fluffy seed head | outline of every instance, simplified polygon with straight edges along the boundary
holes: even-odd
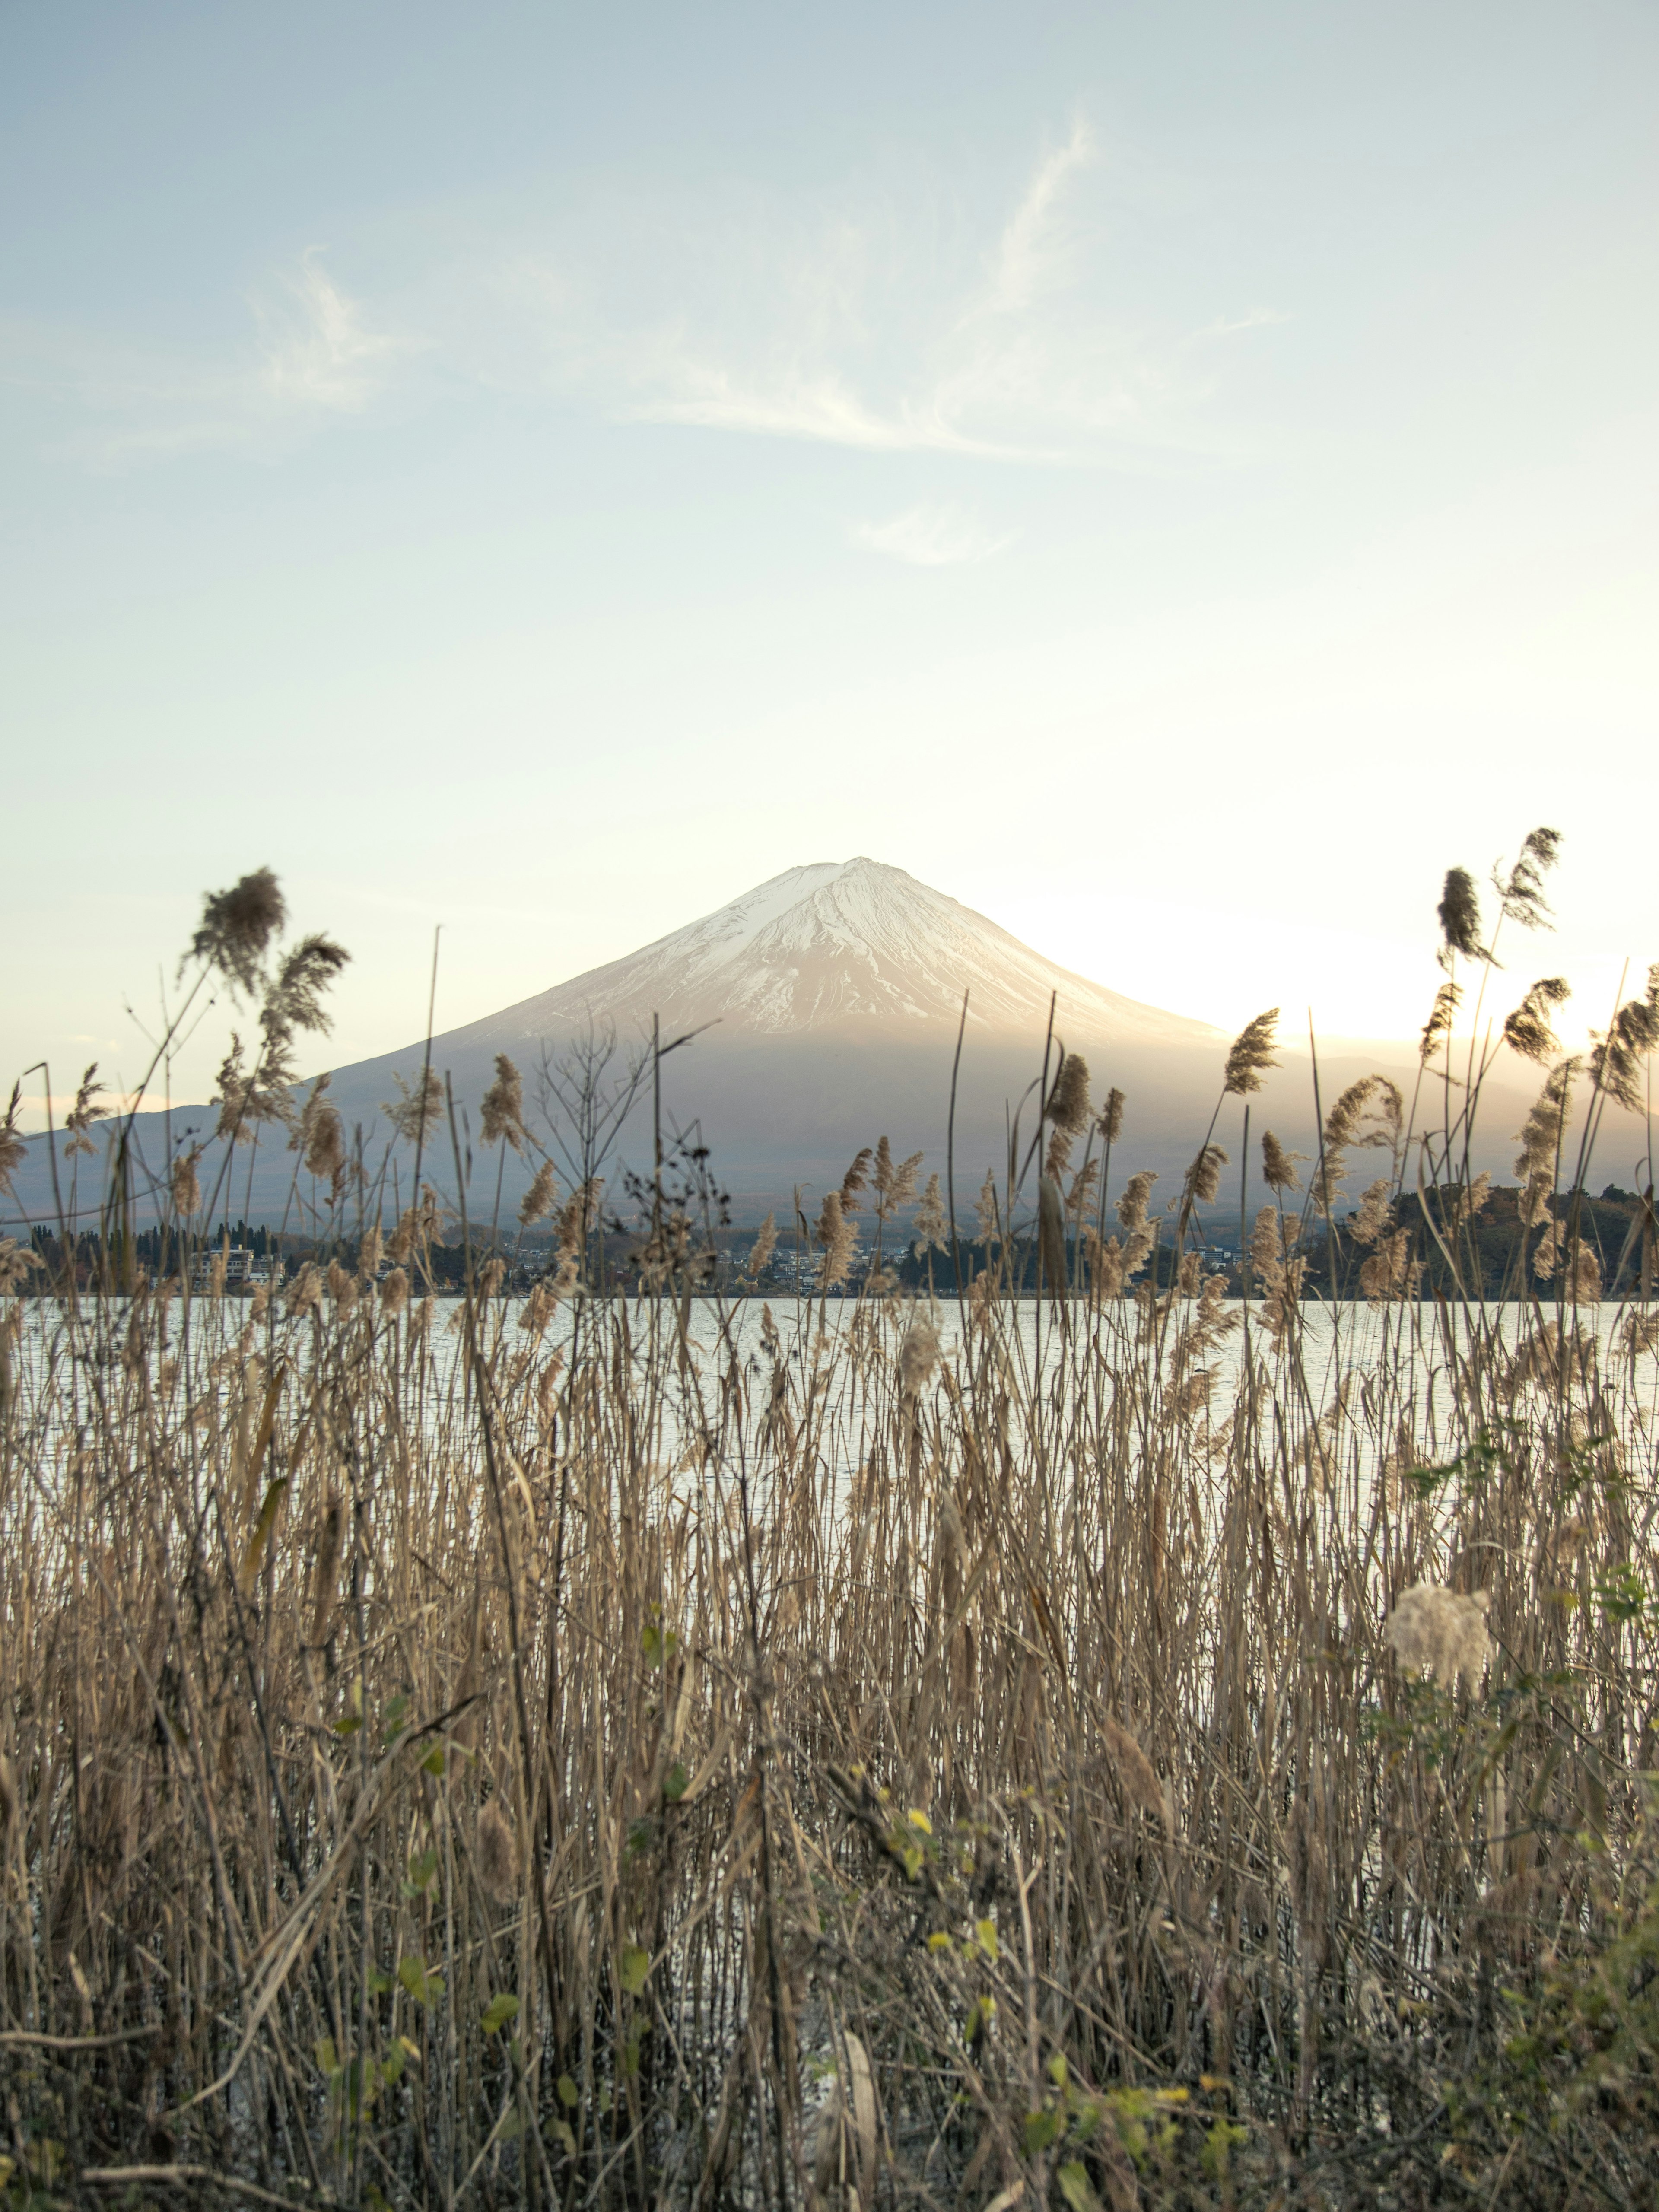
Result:
[[[1276,1007],[1255,1017],[1236,1038],[1228,1054],[1224,1076],[1224,1094],[1241,1097],[1261,1089],[1260,1071],[1280,1065],[1273,1056],[1276,1028],[1280,1011]]]
[[[497,1054],[495,1060],[495,1079],[485,1093],[481,1106],[481,1136],[483,1143],[493,1145],[503,1138],[515,1152],[522,1153],[525,1146],[522,1075],[507,1054]]]
[[[527,1226],[550,1214],[557,1200],[557,1182],[551,1161],[543,1161],[519,1209],[519,1218],[521,1226]]]
[[[746,1271],[750,1281],[757,1281],[769,1265],[776,1248],[777,1232],[775,1212],[769,1210],[761,1226],[755,1243],[750,1251]]]
[[[945,1251],[948,1248],[946,1241],[947,1223],[939,1176],[936,1172],[930,1176],[912,1224],[915,1234],[913,1255],[921,1261],[930,1250]]]
[[[1542,978],[1532,985],[1519,1005],[1507,1016],[1503,1028],[1505,1042],[1520,1056],[1540,1064],[1549,1060],[1560,1049],[1551,1024],[1551,1012],[1571,997],[1571,988],[1562,977]]]
[[[183,1219],[199,1211],[203,1200],[198,1167],[203,1147],[193,1146],[187,1152],[182,1152],[174,1158],[169,1174],[170,1188],[174,1211]]]
[[[258,989],[264,952],[286,921],[286,905],[276,876],[267,866],[244,876],[228,890],[205,895],[201,924],[192,939],[189,954],[218,970],[234,988],[251,996]]]
[[[1403,1590],[1385,1622],[1383,1637],[1402,1668],[1430,1673],[1448,1683],[1461,1673],[1477,1679],[1491,1650],[1486,1617],[1490,1597],[1485,1590],[1464,1596],[1437,1584],[1419,1583]]]
[[[1140,1170],[1130,1177],[1118,1202],[1116,1211],[1120,1222],[1132,1235],[1145,1227],[1147,1219],[1148,1204],[1152,1185],[1158,1179],[1156,1171]]]
[[[1080,1135],[1088,1126],[1091,1112],[1087,1062],[1078,1054],[1066,1054],[1063,1059],[1051,1094],[1048,1118],[1054,1127],[1071,1137]]]
[[[1301,1153],[1285,1152],[1273,1132],[1267,1131],[1263,1133],[1261,1143],[1263,1177],[1268,1187],[1276,1191],[1293,1191],[1300,1188],[1295,1164],[1306,1158]]]
[[[1481,923],[1478,896],[1473,876],[1463,867],[1453,867],[1448,871],[1437,910],[1443,940],[1440,957],[1446,967],[1457,954],[1478,962],[1486,957],[1480,943]]]
[[[477,1833],[477,1862],[480,1878],[488,1894],[497,1904],[508,1904],[518,1892],[518,1844],[514,1830],[496,1794],[489,1800],[479,1813]]]
[[[901,1391],[904,1400],[914,1401],[924,1389],[938,1361],[940,1352],[936,1331],[929,1322],[919,1316],[910,1322],[901,1341],[898,1361]]]

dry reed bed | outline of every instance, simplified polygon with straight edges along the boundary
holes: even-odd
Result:
[[[1122,1243],[1065,1234],[1091,1218],[1088,1155],[1066,1193],[1071,1136],[1116,1137],[1121,1101],[1091,1121],[1081,1071],[1060,1059],[1040,1108],[1039,1262],[1051,1289],[1036,1326],[994,1275],[959,1306],[960,1344],[942,1357],[928,1310],[885,1295],[748,1317],[698,1294],[696,1222],[671,1208],[641,1247],[653,1296],[580,1297],[586,1197],[554,1273],[525,1300],[410,1297],[434,1214],[406,1212],[380,1280],[378,1231],[279,1295],[11,1297],[0,1324],[0,2067],[14,2199],[152,2202],[184,2189],[351,2205],[921,2205],[1650,2203],[1656,2121],[1650,1769],[1654,1765],[1653,1310],[1592,1325],[1598,1284],[1565,1215],[1518,1275],[1549,1303],[1422,1304],[1381,1201],[1360,1243],[1385,1352],[1360,1369],[1313,1354],[1285,1214],[1259,1221],[1249,1312],[1189,1267],[1162,1300],[1146,1285],[1147,1179],[1121,1192]],[[1359,1107],[1335,1102],[1311,1177],[1328,1214]],[[198,955],[234,965],[236,889],[210,904]],[[1228,1062],[1225,1091],[1247,1096],[1272,1030],[1254,1024]],[[1176,1205],[1177,1246],[1220,1170],[1207,1143]],[[851,1176],[818,1231],[833,1261],[861,1184]],[[1284,1206],[1295,1172],[1268,1138],[1261,1168]],[[225,1085],[234,1120],[258,1094],[258,1072]],[[182,1218],[203,1199],[175,1170],[169,1193]],[[424,1084],[416,1133],[440,1127]]]
[[[693,1299],[583,1305],[568,1357],[550,1354],[501,1299],[393,1311],[351,1277],[307,1312],[147,1296],[64,1311],[18,1367],[5,1452],[3,1972],[10,2119],[33,2172],[79,2167],[202,2163],[334,2197],[451,2203],[465,2191],[569,2202],[827,2201],[837,2157],[867,2194],[974,2202],[1058,2172],[1119,2203],[1159,2181],[1120,2148],[1164,2130],[1170,2174],[1224,2152],[1261,2181],[1446,2133],[1443,2081],[1509,2033],[1499,1985],[1610,1930],[1630,1902],[1654,1698],[1649,1616],[1598,1601],[1597,1575],[1651,1555],[1638,1370],[1569,1334],[1571,1373],[1490,1338],[1491,1320],[1383,1361],[1346,1409],[1304,1389],[1297,1351],[1255,1331],[1225,1416],[1186,1385],[1202,1342],[1238,1310],[1127,1301],[1073,1305],[1041,1381],[1011,1308],[980,1301],[957,1358],[930,1370],[925,1316],[875,1302],[833,1337],[809,1307],[799,1358],[726,1351],[720,1311]],[[1402,1672],[1382,1641],[1389,1601],[1419,1582],[1489,1593],[1491,1693]],[[1434,1463],[1475,1452],[1444,1480],[1363,1472],[1423,1430],[1427,1366],[1443,1370]],[[1391,1325],[1434,1340],[1443,1317],[1402,1306]],[[436,1359],[432,1332],[460,1324],[470,1356]],[[1079,2100],[1121,2097],[1083,2142]]]

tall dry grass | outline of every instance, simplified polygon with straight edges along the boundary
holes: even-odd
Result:
[[[1632,1304],[1607,1328],[1567,1259],[1509,1308],[1410,1297],[1409,1254],[1386,1261],[1370,1304],[1311,1312],[1295,1293],[1297,1170],[1280,1153],[1249,1312],[1185,1268],[1189,1296],[1146,1289],[1147,1185],[1131,1179],[1117,1247],[1066,1243],[1040,1309],[992,1274],[943,1313],[887,1295],[758,1310],[698,1293],[702,1232],[682,1207],[650,1220],[645,1297],[581,1296],[588,1197],[544,1285],[509,1301],[483,1271],[456,1301],[418,1293],[436,1208],[404,1213],[383,1273],[378,1236],[252,1303],[175,1282],[9,1298],[0,1375],[0,2057],[9,2202],[173,2202],[183,2191],[311,2203],[760,2206],[1650,2203],[1659,2137],[1652,1801],[1655,1658],[1652,1309]],[[1046,1131],[1083,1133],[1078,1072],[1054,1057],[1032,1147],[1077,1225]],[[1328,1197],[1368,1101],[1334,1104],[1312,1180]],[[1184,1241],[1216,1166],[1209,1141],[1161,1231]],[[1225,1095],[1243,1098],[1269,1045],[1256,1027]],[[1464,1133],[1449,1114],[1433,1139],[1437,1181]],[[450,1140],[434,1103],[415,1133],[437,1154]],[[1390,1139],[1395,1187],[1411,1171],[1407,1120]],[[1389,1250],[1380,1201],[1355,1263]]]

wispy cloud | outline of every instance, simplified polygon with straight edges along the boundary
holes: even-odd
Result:
[[[957,195],[932,180],[909,191],[852,194],[809,210],[736,188],[680,210],[613,201],[568,221],[561,240],[495,255],[497,343],[525,375],[590,397],[613,417],[838,445],[874,453],[928,452],[991,460],[1086,461],[1156,450],[1188,452],[1213,444],[1204,422],[1215,346],[1272,314],[1217,314],[1205,329],[1164,323],[1133,305],[1133,257],[1118,254],[1129,188],[1081,121],[1037,158],[1000,216],[969,222]],[[504,330],[537,332],[532,360]]]
[[[971,514],[952,504],[934,505],[921,504],[907,509],[880,524],[859,524],[852,533],[856,540],[874,550],[915,566],[938,567],[982,561],[1012,544],[1015,533],[994,535]]]
[[[67,441],[69,451],[95,466],[211,449],[279,447],[325,421],[361,414],[382,393],[393,357],[409,349],[409,342],[376,327],[361,306],[328,274],[315,248],[248,298],[252,341],[215,361],[151,351],[86,332],[15,324],[0,326],[0,376],[79,417]]]

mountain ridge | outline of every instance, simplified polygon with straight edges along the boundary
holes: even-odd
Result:
[[[946,1020],[954,1030],[966,990],[970,1031],[1021,1031],[1046,1018],[1052,995],[1067,1023],[1128,1042],[1214,1044],[1223,1035],[1207,1024],[1129,999],[1048,959],[983,915],[892,866],[860,855],[846,862],[817,862],[791,867],[694,921],[534,996],[443,1034],[472,1044],[497,1031],[520,1042],[544,1040],[592,1015],[621,1026],[661,1014],[679,1029],[719,1022],[750,1034],[779,1036],[827,1030],[848,1023],[900,1027]]]

